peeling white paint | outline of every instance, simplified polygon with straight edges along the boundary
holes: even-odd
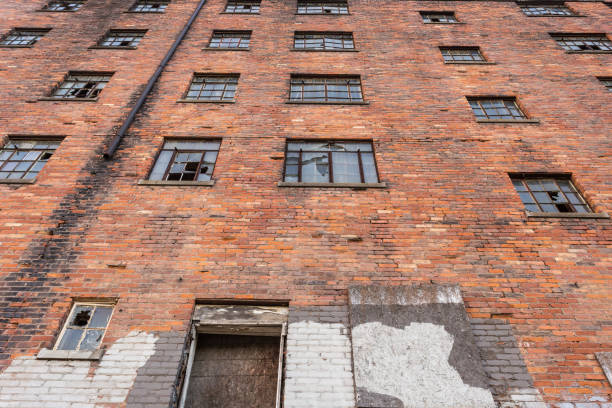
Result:
[[[412,323],[403,329],[399,329],[387,326],[379,322],[370,322],[353,327],[353,337],[355,376],[356,383],[366,388],[369,392],[383,394],[400,399],[406,408],[495,408],[495,403],[489,390],[468,385],[463,382],[458,372],[448,362],[454,340],[453,336],[442,326],[429,323]]]

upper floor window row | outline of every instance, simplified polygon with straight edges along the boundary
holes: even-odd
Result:
[[[102,90],[110,80],[112,73],[100,72],[70,72],[65,78],[52,92],[50,96],[53,99],[77,99],[94,100],[98,97]]]
[[[0,180],[34,180],[46,163],[51,157],[59,145],[61,141],[56,139],[35,140],[18,138],[20,139],[10,139],[0,151]]]
[[[294,50],[332,51],[353,50],[355,49],[353,35],[351,32],[295,32],[294,37]]]
[[[297,7],[297,14],[313,14],[332,15],[349,14],[348,6],[348,2],[340,0],[338,1],[303,0],[298,0]]]
[[[96,47],[113,48],[136,48],[145,34],[147,30],[109,30],[98,43]]]
[[[15,28],[8,33],[0,38],[0,46],[9,47],[28,47],[34,44],[38,41],[47,33],[52,29],[49,28]]]
[[[593,52],[597,53],[602,52],[612,52],[612,41],[604,34],[584,34],[578,33],[574,34],[570,33],[551,33],[551,35],[562,48],[569,52],[582,52],[586,53]]]
[[[570,16],[576,16],[576,14],[563,3],[557,4],[536,4],[527,4],[521,5],[521,9],[525,15],[534,17],[538,17],[563,16],[563,17]]]
[[[454,12],[450,11],[421,11],[420,13],[424,23],[439,24],[454,24],[459,23],[456,17]]]
[[[225,13],[246,14],[258,14],[260,10],[260,1],[256,0],[229,0],[226,5],[225,9]]]
[[[363,103],[363,97],[360,76],[300,75],[292,75],[290,83],[290,102],[307,103]]]
[[[85,2],[85,0],[51,0],[48,4],[43,7],[43,10],[47,11],[60,12],[71,12],[79,10]]]

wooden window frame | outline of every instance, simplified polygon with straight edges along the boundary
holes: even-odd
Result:
[[[47,33],[51,31],[51,28],[15,27],[1,37],[0,38],[0,47],[15,48],[30,48],[44,37]],[[37,38],[29,40],[27,44],[5,44],[1,42],[7,41],[8,37],[15,36],[25,36],[28,34]]]
[[[419,11],[423,24],[463,24],[457,17],[455,11],[436,11],[433,10],[429,11]],[[431,18],[427,17],[427,15],[432,15],[451,16],[456,21],[431,21]],[[429,18],[430,21],[426,21],[426,18]]]

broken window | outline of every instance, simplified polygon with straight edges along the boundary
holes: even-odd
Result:
[[[195,74],[190,85],[185,98],[191,100],[221,102],[230,102],[234,100],[236,90],[239,76],[234,74],[229,75],[217,74]]]
[[[70,315],[63,329],[55,348],[57,350],[94,350],[98,348],[104,335],[113,310],[113,306],[108,304],[100,303],[75,303],[72,308]]]
[[[301,75],[292,75],[290,86],[290,101],[294,102],[313,103],[321,102],[334,103],[342,103],[363,102],[363,98],[360,77],[358,76],[323,76]]]
[[[102,90],[110,79],[112,75],[111,73],[85,73],[71,72],[60,85],[56,87],[51,96],[52,98],[69,99],[93,99],[97,98]]]
[[[525,15],[530,16],[542,17],[545,16],[575,16],[576,14],[566,6],[563,4],[554,5],[536,4],[526,5],[522,5],[521,8]]]
[[[448,63],[467,63],[484,62],[486,61],[479,48],[480,47],[440,47],[441,52],[445,62]]]
[[[560,46],[567,51],[578,52],[612,52],[612,43],[605,34],[551,34]]]
[[[287,141],[284,176],[284,182],[345,183],[379,183],[372,142],[343,141]]]
[[[167,140],[164,144],[149,177],[150,180],[171,181],[207,181],[211,180],[219,149],[220,144],[220,140]]]
[[[438,11],[440,12],[432,11],[420,11],[424,23],[437,23],[446,24],[459,23],[455,16],[455,13],[450,11]]]
[[[97,45],[102,47],[125,48],[132,48],[137,47],[141,40],[144,36],[147,30],[110,30],[100,41]]]
[[[0,43],[1,46],[14,47],[25,47],[30,46],[34,44],[44,36],[51,29],[23,28],[15,28],[7,34],[1,38]]]
[[[327,1],[305,0],[298,0],[297,9],[297,14],[329,14],[331,15],[348,14],[348,5],[347,1]]]
[[[131,12],[158,13],[164,13],[170,1],[171,0],[138,0],[132,7],[130,10]]]
[[[46,163],[60,144],[60,140],[29,140],[11,139],[0,151],[0,179],[21,179],[30,180],[35,179]]]
[[[592,212],[589,206],[577,190],[567,175],[515,175],[510,174],[514,186],[526,208],[529,211],[538,212],[566,213],[570,212],[587,213]]]
[[[194,313],[192,335],[189,351],[188,362],[183,381],[179,408],[218,407],[239,407],[280,408],[284,347],[286,333],[287,307],[232,305],[197,305]]]
[[[255,14],[259,13],[260,9],[260,1],[239,1],[229,0],[226,5],[225,10],[226,13],[251,14]]]
[[[468,101],[477,119],[482,120],[526,120],[527,118],[525,114],[521,111],[516,102],[516,98],[512,97],[467,97]]]
[[[85,2],[85,0],[51,0],[42,10],[49,11],[54,11],[58,12],[63,11],[76,11],[80,9]]]
[[[339,50],[354,49],[354,45],[353,34],[349,32],[295,32],[294,37],[294,48],[300,50]]]
[[[612,92],[612,77],[600,77],[598,78],[602,83],[608,90],[608,91]]]
[[[230,31],[214,30],[208,48],[230,49],[248,49],[250,44],[251,31]]]

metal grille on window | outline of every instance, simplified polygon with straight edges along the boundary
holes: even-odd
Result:
[[[296,32],[294,38],[294,49],[319,50],[333,50],[354,49],[353,33],[348,32]]]
[[[358,77],[306,77],[292,76],[291,81],[290,100],[296,102],[330,102],[334,103],[338,102],[342,103],[359,102],[363,101],[360,78]]]
[[[564,5],[526,5],[521,8],[525,15],[530,16],[571,16],[575,15],[571,10]]]
[[[453,12],[421,12],[421,17],[422,15],[423,22],[430,23],[457,23],[458,21],[455,16]]]
[[[512,182],[527,210],[534,212],[569,212],[588,213],[592,211],[586,202],[578,192],[571,181],[567,178],[542,177],[524,178],[513,177]]]
[[[248,49],[250,44],[251,31],[214,31],[208,48],[236,49]]]
[[[160,13],[165,11],[170,1],[158,0],[138,0],[133,6],[130,11],[135,12],[160,12]]]
[[[145,33],[144,31],[134,31],[114,30],[110,30],[106,35],[100,42],[98,45],[106,47],[123,48],[135,47],[138,46]]]
[[[260,10],[260,1],[235,1],[229,0],[224,11],[227,13],[252,14],[257,14]]]
[[[78,303],[73,306],[72,311],[61,335],[58,343],[55,348],[58,350],[82,350],[80,351],[94,350],[98,348],[104,335],[113,310],[113,306],[106,304],[92,304]]]
[[[88,73],[82,74],[74,73],[68,75],[64,81],[56,88],[52,95],[53,98],[72,99],[92,99],[98,97],[100,93],[110,79],[112,74],[104,74]]]
[[[347,183],[375,183],[379,181],[371,142],[331,141],[314,142],[310,141],[292,141],[287,144],[284,178],[284,182]]]
[[[216,140],[198,141],[194,140],[168,140],[164,144],[149,177],[150,180],[173,181],[207,181],[211,180],[220,145],[220,141]]]
[[[35,179],[46,163],[60,144],[59,140],[54,141],[50,140],[11,140],[0,151],[0,179],[21,179],[30,180]]]
[[[0,45],[5,46],[29,46],[35,44],[39,40],[50,30],[48,29],[13,29],[12,31],[3,37],[0,41]]]
[[[348,14],[348,3],[345,1],[318,1],[302,0],[298,0],[297,13],[300,14]]]
[[[612,77],[607,77],[605,78],[599,78],[599,79],[602,83],[608,90],[612,92]]]
[[[190,99],[204,101],[233,101],[234,99],[238,81],[238,76],[197,75],[195,75],[189,87],[186,97],[186,99]]]
[[[553,37],[562,48],[568,51],[612,51],[612,42],[604,34],[590,35],[566,34],[568,35],[553,35]]]
[[[525,114],[521,111],[513,98],[486,99],[474,98],[468,98],[469,103],[477,119],[494,120],[521,120],[526,119]]]
[[[54,1],[50,1],[43,10],[50,11],[75,11],[79,10],[82,6],[86,0],[65,0],[67,1],[59,0]]]
[[[441,52],[445,62],[484,62],[485,60],[478,47],[445,47],[441,48]]]

